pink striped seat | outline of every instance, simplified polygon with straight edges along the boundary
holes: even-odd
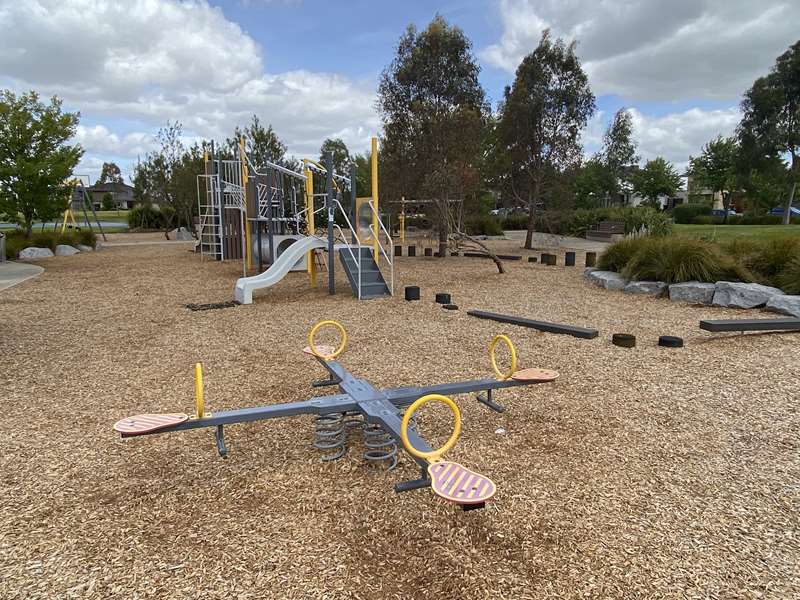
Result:
[[[457,463],[449,461],[438,461],[428,466],[428,472],[431,478],[431,487],[435,493],[446,500],[459,504],[479,504],[487,501],[493,497],[496,491],[496,486],[493,481]]]
[[[126,436],[130,436],[139,435],[157,430],[181,423],[189,419],[188,415],[184,413],[165,413],[161,414],[142,414],[124,418],[116,422],[113,426],[114,430]]]

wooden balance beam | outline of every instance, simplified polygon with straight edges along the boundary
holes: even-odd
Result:
[[[712,332],[751,331],[794,330],[800,331],[800,319],[794,318],[783,318],[779,319],[752,319],[730,320],[701,320],[699,324],[700,329]]]
[[[565,334],[584,339],[592,339],[598,337],[598,331],[593,329],[534,320],[525,318],[477,310],[469,310],[466,314],[480,318],[527,327],[550,333]]]

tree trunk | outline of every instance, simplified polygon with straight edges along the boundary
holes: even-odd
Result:
[[[724,212],[723,219],[723,223],[726,224],[728,223],[728,213],[730,204],[731,192],[726,193],[723,189],[721,192],[722,196],[723,212]]]
[[[787,200],[785,207],[783,218],[783,224],[788,226],[791,222],[791,210],[797,185],[797,181],[793,181]]]
[[[524,248],[527,249],[532,249],[532,239],[535,223],[536,205],[538,201],[539,191],[539,183],[535,181],[532,194],[529,198],[528,206],[529,210],[526,238]]]
[[[448,240],[448,225],[446,219],[440,219],[439,234],[439,257],[443,258],[447,256]]]

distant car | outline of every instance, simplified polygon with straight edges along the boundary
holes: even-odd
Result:
[[[724,216],[725,214],[725,210],[723,209],[715,209],[711,211],[711,215],[714,216]],[[739,214],[734,210],[729,208],[727,212],[728,216],[735,216]]]
[[[769,211],[769,215],[783,216],[784,212],[784,207],[776,207]],[[800,208],[793,206],[790,209],[790,216],[795,217],[800,216]]]

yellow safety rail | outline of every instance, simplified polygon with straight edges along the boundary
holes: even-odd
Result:
[[[309,349],[313,355],[327,361],[333,359],[343,352],[346,346],[348,338],[346,330],[339,322],[332,320],[324,320],[317,323],[310,331],[308,337],[308,341]],[[338,347],[331,354],[321,354],[315,345],[314,338],[318,330],[325,326],[332,326],[338,329],[341,335],[341,341]]]
[[[507,380],[516,372],[517,362],[516,352],[513,344],[507,336],[502,334],[497,334],[491,341],[488,349],[492,367],[500,380]],[[500,341],[504,342],[509,349],[511,358],[511,365],[509,370],[505,374],[500,370],[496,362],[495,351],[497,345]]]
[[[201,419],[205,417],[204,402],[204,392],[203,377],[202,364],[198,362],[195,366],[195,402],[196,412],[195,414],[196,418]]]
[[[451,449],[456,443],[461,432],[461,416],[460,411],[454,401],[448,397],[438,394],[429,394],[418,399],[408,407],[404,414],[401,425],[401,439],[407,451],[413,456],[433,462],[438,461],[442,455]],[[454,416],[455,422],[453,432],[445,444],[438,449],[426,452],[418,450],[410,442],[407,432],[410,420],[414,413],[421,407],[430,402],[440,402],[446,405],[450,409]]]

